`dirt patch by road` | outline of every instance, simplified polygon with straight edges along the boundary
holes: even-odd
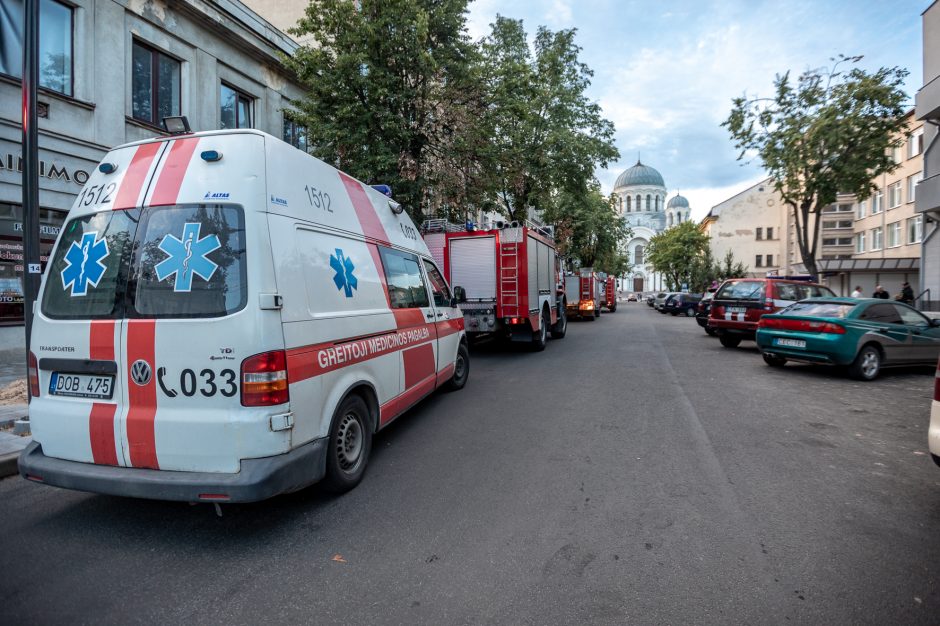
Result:
[[[0,389],[0,405],[23,404],[27,404],[27,389],[25,380],[21,379],[10,383]]]

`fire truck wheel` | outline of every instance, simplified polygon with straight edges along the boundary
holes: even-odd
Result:
[[[601,311],[599,305],[594,311],[594,317],[597,318],[601,316]]]
[[[446,390],[451,391],[455,391],[463,388],[468,380],[470,368],[469,353],[467,345],[463,342],[459,343],[455,364],[455,368],[453,376],[444,385]]]
[[[366,403],[360,396],[355,394],[347,397],[337,408],[330,431],[326,463],[326,473],[323,483],[326,489],[335,493],[343,493],[355,487],[363,477],[370,453],[372,442],[372,420]]]
[[[542,351],[545,349],[547,343],[548,329],[549,324],[548,321],[548,317],[544,310],[540,318],[540,325],[538,330],[533,339],[531,346],[532,350],[537,352]]]
[[[567,320],[565,307],[559,307],[558,317],[556,323],[552,328],[551,333],[552,339],[561,339],[565,337],[567,328]]]

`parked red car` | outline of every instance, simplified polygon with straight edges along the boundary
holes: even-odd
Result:
[[[729,348],[737,347],[742,340],[754,340],[759,320],[763,315],[776,312],[799,300],[812,297],[836,296],[829,288],[819,284],[800,280],[765,278],[740,278],[726,280],[716,293],[712,303],[707,326],[717,331],[722,345]]]

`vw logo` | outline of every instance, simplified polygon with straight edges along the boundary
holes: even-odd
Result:
[[[131,377],[134,383],[140,386],[145,386],[151,381],[152,375],[152,370],[150,365],[144,360],[136,360],[131,367]]]

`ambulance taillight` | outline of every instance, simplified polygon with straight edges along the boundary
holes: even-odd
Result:
[[[30,394],[32,398],[39,397],[40,391],[37,359],[34,353],[30,352],[28,360],[28,377],[30,388]]]
[[[241,402],[243,406],[269,406],[283,404],[289,402],[289,385],[287,368],[286,355],[283,350],[276,350],[255,355],[244,360],[241,367],[242,381]]]

